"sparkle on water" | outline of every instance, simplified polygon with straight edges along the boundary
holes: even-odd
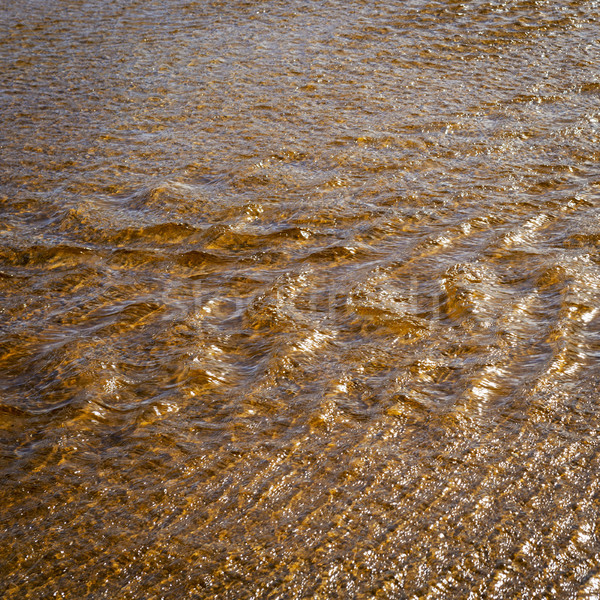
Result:
[[[591,0],[228,1],[152,0],[3,0],[0,7],[0,594],[4,599],[429,599],[600,598],[600,311],[600,56],[598,2]]]

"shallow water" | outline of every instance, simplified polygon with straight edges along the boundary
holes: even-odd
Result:
[[[600,45],[597,1],[291,2],[89,1],[42,2],[5,0],[0,7],[0,507],[0,597],[5,598],[325,599],[424,598],[600,598],[600,392],[600,259]]]

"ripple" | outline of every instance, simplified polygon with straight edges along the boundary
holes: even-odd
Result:
[[[3,125],[0,168],[0,426],[1,518],[0,597],[322,598],[578,598],[597,594],[598,357],[600,353],[598,230],[598,57],[595,2],[380,2],[262,2],[71,3],[59,12],[31,0],[3,4],[0,43],[0,113]]]

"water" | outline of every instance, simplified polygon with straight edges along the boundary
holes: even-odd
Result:
[[[243,2],[5,1],[0,9],[0,333],[0,595],[4,598],[326,599],[423,598],[599,598],[600,346],[600,100],[598,2],[582,1]]]

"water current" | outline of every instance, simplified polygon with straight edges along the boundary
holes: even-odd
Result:
[[[431,599],[600,598],[600,4],[596,0],[218,1],[162,0],[2,0],[0,14],[0,597],[6,599]]]

